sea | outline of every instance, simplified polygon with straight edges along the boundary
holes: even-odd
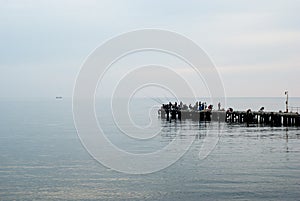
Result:
[[[54,99],[14,100],[0,100],[0,200],[162,200],[166,201],[197,200],[300,200],[300,127],[273,127],[261,125],[249,125],[220,122],[194,122],[190,120],[180,121],[168,121],[161,119],[156,112],[149,112],[149,108],[156,110],[161,103],[170,100],[154,98],[140,98],[129,104],[131,119],[135,124],[146,128],[150,124],[156,121],[156,126],[162,128],[153,138],[138,140],[124,134],[117,128],[115,120],[110,109],[109,104],[96,100],[95,107],[95,113],[99,123],[108,140],[121,150],[131,153],[138,154],[152,153],[165,147],[176,138],[184,143],[186,139],[192,137],[194,141],[180,158],[164,168],[147,173],[139,172],[133,174],[120,171],[117,167],[108,166],[93,157],[84,145],[78,133],[74,122],[71,98]],[[234,110],[246,110],[250,108],[255,111],[263,106],[266,111],[285,111],[285,97],[280,97],[274,98],[229,98],[221,105],[226,109],[231,106]],[[203,158],[199,157],[199,153],[208,136],[209,131],[218,131],[218,139],[208,154]],[[300,106],[300,98],[290,98],[289,105],[295,107]],[[120,167],[123,160],[111,155],[111,161],[120,160]],[[156,163],[160,160],[151,162]]]

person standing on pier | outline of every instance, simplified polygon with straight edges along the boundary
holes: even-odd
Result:
[[[204,110],[204,101],[201,105],[201,111]]]
[[[198,110],[198,102],[196,102],[193,108],[193,110]]]

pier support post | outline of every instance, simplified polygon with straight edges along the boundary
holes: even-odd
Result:
[[[287,126],[288,124],[287,120],[287,116],[284,115],[283,118],[283,126]]]

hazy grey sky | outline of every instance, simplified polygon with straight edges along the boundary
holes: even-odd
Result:
[[[68,1],[64,0],[58,1],[0,0],[0,82],[1,98],[52,97],[59,95],[66,96],[71,96],[77,73],[88,54],[100,44],[113,36],[136,29],[149,28],[155,28],[164,29],[180,33],[190,38],[206,51],[214,62],[223,80],[227,96],[284,96],[284,92],[287,88],[292,96],[300,96],[299,83],[300,67],[300,1],[294,0],[226,0],[204,1],[176,1],[172,0],[160,1],[127,0],[121,1]]]

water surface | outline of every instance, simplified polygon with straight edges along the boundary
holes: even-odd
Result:
[[[159,118],[160,126],[164,128],[161,134],[152,140],[144,144],[120,136],[119,131],[113,126],[110,118],[102,115],[102,110],[96,107],[99,120],[105,125],[105,129],[113,142],[125,150],[138,153],[147,152],[162,148],[173,139],[178,129],[182,130],[181,134],[183,139],[185,135],[195,136],[195,140],[191,148],[181,159],[171,166],[161,171],[145,175],[130,175],[114,171],[105,167],[93,159],[82,146],[75,129],[72,116],[72,106],[70,100],[52,100],[48,101],[0,101],[0,200],[73,200],[77,199],[90,200],[299,200],[300,194],[300,129],[295,127],[288,128],[280,127],[248,126],[213,122],[209,124],[186,121],[169,123]],[[207,133],[207,129],[216,130],[221,127],[223,128],[219,142],[215,148],[205,160],[199,160],[198,156],[200,148]],[[253,109],[269,102],[271,109],[277,110],[285,107],[280,98],[267,99],[236,99],[228,100],[230,105],[235,105],[243,109],[248,107],[248,102]],[[148,117],[143,114],[140,104],[140,108],[133,112],[137,117],[137,122],[147,123]],[[294,99],[295,104],[300,103],[299,99]]]

